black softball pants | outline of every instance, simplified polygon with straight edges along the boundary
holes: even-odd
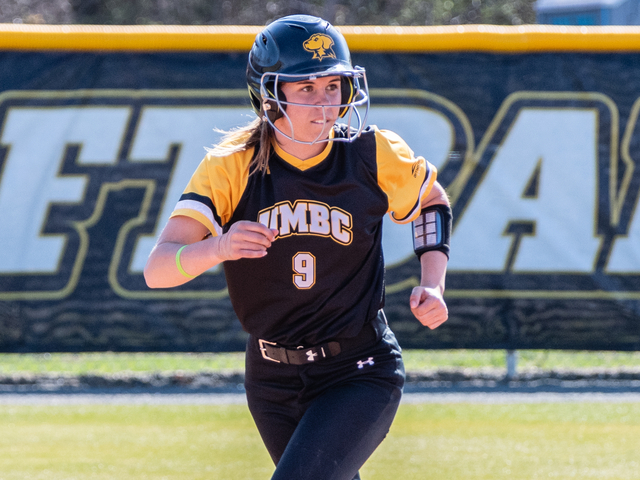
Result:
[[[405,375],[400,348],[392,331],[387,326],[379,341],[313,364],[298,366],[272,362],[263,358],[259,349],[258,340],[250,337],[247,346],[245,385],[249,408],[265,445],[277,467],[271,480],[355,480],[360,478],[358,471],[386,436],[394,418],[401,398]]]

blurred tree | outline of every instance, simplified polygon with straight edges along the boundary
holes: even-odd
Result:
[[[210,25],[221,24],[244,25],[262,25],[282,16],[295,13],[311,14],[325,18],[336,25],[404,25],[491,24],[518,24],[535,23],[534,0],[275,0],[269,1],[257,0],[28,0],[14,2],[0,1],[0,23],[93,24],[122,25],[133,24]]]

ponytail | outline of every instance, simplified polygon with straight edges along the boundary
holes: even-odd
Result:
[[[272,151],[272,147],[271,143],[274,136],[273,129],[268,122],[259,117],[247,125],[229,131],[215,130],[224,134],[222,140],[211,149],[206,150],[214,156],[225,156],[253,148],[256,149],[249,167],[251,175],[257,172],[264,174],[268,173],[269,169],[269,159]]]

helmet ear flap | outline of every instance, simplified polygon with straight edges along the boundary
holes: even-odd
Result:
[[[346,105],[352,102],[356,96],[358,92],[357,83],[353,78],[346,76],[341,76],[341,104]],[[346,106],[341,109],[339,113],[339,117],[343,117],[349,110],[349,106]]]
[[[260,116],[261,108],[261,100],[259,96],[257,96],[249,87],[249,93],[250,101],[252,108],[256,114],[256,115]]]
[[[286,105],[281,104],[278,102],[286,102],[286,97],[281,88],[278,85],[278,96],[277,94],[278,101],[275,100],[276,96],[272,91],[272,88],[267,88],[267,93],[274,99],[263,100],[262,109],[264,113],[272,123],[278,119],[284,116],[283,112],[286,108]]]

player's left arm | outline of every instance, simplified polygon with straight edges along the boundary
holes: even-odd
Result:
[[[424,325],[434,330],[448,319],[448,309],[443,297],[445,286],[445,279],[448,257],[442,250],[430,250],[420,254],[421,272],[421,281],[419,286],[413,288],[410,298],[410,307],[415,317]],[[422,199],[421,205],[423,209],[437,205],[450,206],[447,195],[443,187],[436,181],[428,195]]]

